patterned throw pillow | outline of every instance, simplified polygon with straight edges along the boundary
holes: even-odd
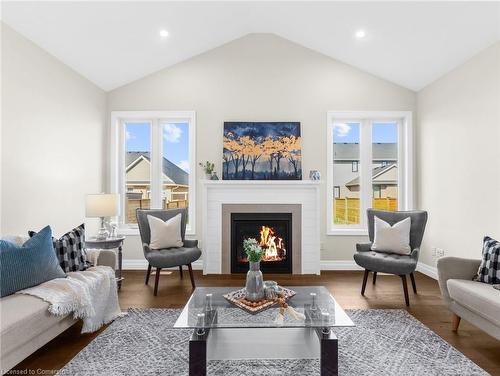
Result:
[[[88,266],[84,249],[85,233],[85,228],[83,223],[81,225],[66,233],[58,239],[52,237],[53,246],[61,267],[65,273],[85,270]],[[29,231],[29,236],[32,237],[37,233],[33,231]]]
[[[500,242],[497,241],[485,235],[483,242],[483,251],[482,256],[483,256],[478,272],[478,274],[475,280],[491,284],[500,284]]]

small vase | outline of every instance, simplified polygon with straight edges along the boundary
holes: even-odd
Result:
[[[245,289],[246,289],[246,299],[250,301],[258,301],[264,299],[264,290],[263,275],[260,269],[260,262],[249,262],[250,269],[247,273]]]

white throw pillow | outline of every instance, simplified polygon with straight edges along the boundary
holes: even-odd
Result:
[[[181,225],[182,215],[179,214],[174,217],[166,221],[150,215],[147,216],[150,228],[150,243],[149,247],[152,249],[160,249],[176,247],[182,247],[183,243],[181,233]]]
[[[409,255],[411,252],[411,248],[409,244],[411,223],[411,218],[409,217],[391,226],[390,224],[375,216],[374,219],[374,241],[371,249],[375,251],[382,252],[393,253],[403,255]]]

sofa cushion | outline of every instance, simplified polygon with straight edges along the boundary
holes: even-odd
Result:
[[[28,342],[32,338],[47,330],[65,318],[68,315],[60,316],[55,316],[49,313],[48,308],[48,303],[36,297],[18,294],[14,294],[0,299],[1,318],[0,322],[1,350],[2,356],[12,351]]]
[[[51,228],[48,226],[38,234],[24,243],[21,247],[9,242],[0,240],[0,291],[2,297],[12,294],[20,290],[25,289],[56,278],[65,278],[66,276],[61,268],[55,255],[53,249],[51,237]]]
[[[458,303],[484,318],[490,321],[496,325],[500,326],[500,291],[493,288],[491,285],[474,281],[458,279],[448,279],[447,285],[450,297]]]

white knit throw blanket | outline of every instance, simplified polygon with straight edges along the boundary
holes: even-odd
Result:
[[[82,333],[86,333],[93,332],[122,315],[119,304],[117,292],[117,286],[114,270],[107,266],[95,266],[84,271],[67,273],[67,278],[57,278],[43,283],[34,287],[19,291],[16,293],[35,296],[49,303],[48,311],[54,315],[60,316],[67,315],[72,313],[75,319],[83,319]]]

